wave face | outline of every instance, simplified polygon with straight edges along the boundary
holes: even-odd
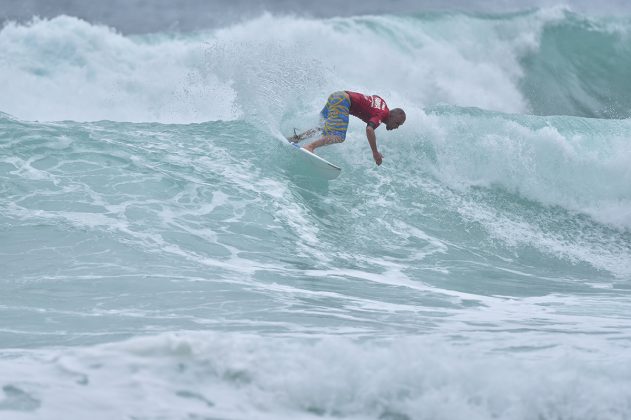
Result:
[[[563,19],[552,24],[546,25],[540,36],[539,47],[537,51],[523,57],[522,64],[526,74],[521,83],[521,90],[526,93],[532,112],[541,115],[560,114],[604,118],[629,118],[631,114],[631,82],[626,71],[631,64],[631,21],[627,18],[600,20],[583,18],[577,15],[565,14]]]
[[[630,327],[631,278],[631,121],[628,117],[628,83],[620,67],[629,59],[625,19],[583,17],[560,7],[507,15],[435,14],[314,19],[267,15],[213,31],[124,36],[109,28],[66,16],[21,25],[6,23],[0,32],[0,78],[11,81],[0,88],[0,263],[0,412],[8,419],[86,418],[435,419],[626,419],[631,417]],[[374,166],[360,122],[352,120],[346,142],[317,152],[343,168],[341,177],[329,183],[313,177],[282,138],[296,127],[311,128],[328,93],[341,88],[376,93],[407,111],[407,123],[396,132],[376,131],[385,163]]]

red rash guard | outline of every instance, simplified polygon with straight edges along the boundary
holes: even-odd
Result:
[[[380,97],[376,95],[369,96],[356,92],[346,91],[350,98],[351,105],[349,112],[350,114],[359,118],[367,124],[371,124],[375,130],[379,126],[381,122],[387,118],[389,114],[389,110],[385,101]]]

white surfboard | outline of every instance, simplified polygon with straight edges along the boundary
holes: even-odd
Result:
[[[341,172],[341,168],[333,164],[311,152],[299,146],[298,144],[290,142],[299,152],[299,155],[310,168],[313,171],[318,175],[326,179],[331,180],[337,178]]]

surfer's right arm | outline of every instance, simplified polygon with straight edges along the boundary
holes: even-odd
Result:
[[[372,125],[368,124],[366,128],[366,135],[373,154],[373,157],[377,165],[381,165],[383,157],[377,148],[375,131]]]

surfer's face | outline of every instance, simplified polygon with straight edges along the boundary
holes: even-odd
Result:
[[[386,129],[389,130],[393,130],[398,128],[401,124],[396,122],[388,122],[386,125]]]

